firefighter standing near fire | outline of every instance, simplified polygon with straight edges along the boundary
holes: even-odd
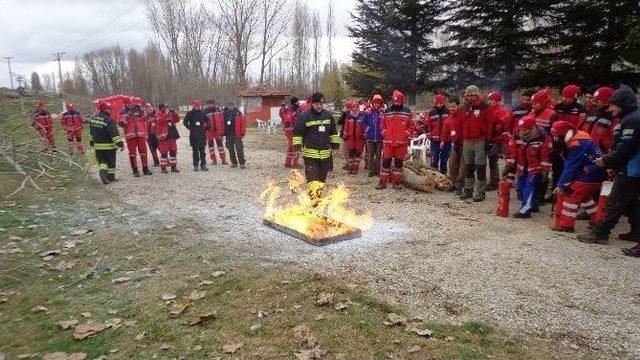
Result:
[[[80,113],[75,110],[73,103],[67,102],[65,105],[66,111],[61,114],[60,121],[64,129],[67,136],[69,154],[76,152],[79,154],[84,154],[84,149],[82,143],[82,135],[84,127],[84,120]]]
[[[224,131],[223,113],[219,108],[215,106],[215,102],[213,99],[208,101],[207,99],[205,113],[209,120],[210,126],[206,132],[206,137],[210,158],[213,165],[217,165],[216,148],[222,165],[227,165],[225,148],[223,143]]]
[[[316,92],[311,97],[311,109],[303,113],[299,116],[294,129],[293,144],[300,153],[304,160],[305,174],[309,195],[312,200],[318,200],[321,195],[328,173],[333,168],[333,160],[332,151],[338,149],[340,145],[340,139],[335,121],[330,111],[324,109],[324,97],[322,93]]]
[[[98,104],[98,112],[86,121],[90,124],[90,145],[95,151],[96,159],[99,165],[99,175],[103,185],[116,181],[115,175],[116,169],[116,149],[124,150],[124,142],[118,131],[117,125],[111,116],[112,106],[108,101],[103,101]]]
[[[298,153],[293,145],[294,129],[299,110],[299,99],[293,96],[290,100],[290,106],[281,109],[280,115],[284,130],[284,134],[287,140],[287,151],[285,159],[285,167],[290,168],[297,168],[299,165]]]
[[[55,137],[53,127],[53,121],[50,112],[46,108],[44,103],[42,100],[38,100],[36,104],[36,109],[31,115],[31,126],[37,131],[40,136],[45,149],[45,150],[54,149],[56,148],[55,141]]]
[[[346,106],[347,113],[342,130],[342,137],[346,144],[348,152],[348,156],[347,161],[349,174],[357,174],[361,161],[361,157],[364,147],[365,133],[361,115],[360,114],[359,105],[357,101],[354,100],[347,103]]]
[[[595,164],[600,167],[605,167],[614,171],[616,175],[613,186],[606,205],[606,212],[602,221],[593,227],[592,233],[578,235],[578,241],[589,243],[607,244],[611,230],[615,227],[619,219],[623,214],[627,214],[632,232],[619,235],[620,239],[630,241],[640,241],[640,112],[636,96],[630,87],[622,85],[611,97],[609,101],[611,109],[621,120],[615,131],[613,150],[608,154],[596,160]],[[640,257],[640,245],[633,248],[623,250],[626,255]]]
[[[382,135],[384,139],[384,144],[382,158],[383,158],[380,173],[379,182],[375,189],[385,189],[389,180],[389,176],[391,172],[391,179],[394,189],[398,190],[402,189],[403,171],[403,162],[407,154],[407,147],[411,136],[416,132],[416,128],[411,110],[404,105],[405,97],[399,90],[394,90],[392,97],[391,106],[385,111],[385,115],[382,121]],[[393,172],[391,167],[393,162]]]
[[[121,118],[119,124],[123,129],[129,155],[130,165],[134,176],[139,178],[140,174],[137,163],[137,155],[140,154],[140,159],[144,175],[150,175],[153,173],[148,169],[147,154],[147,148],[148,126],[147,119],[141,106],[142,102],[140,98],[126,98],[125,103],[125,108],[121,114]]]
[[[521,204],[519,211],[513,214],[513,218],[530,218],[532,212],[539,212],[539,207],[537,193],[537,189],[540,185],[542,177],[550,170],[549,155],[552,150],[552,142],[551,138],[542,127],[538,126],[533,115],[527,115],[519,120],[516,131],[510,140],[508,146],[508,158],[505,164],[504,175],[507,177],[517,181],[517,191]]]
[[[594,193],[598,192],[605,177],[605,173],[603,169],[596,166],[594,161],[602,156],[602,152],[597,145],[586,132],[578,131],[574,124],[567,121],[557,121],[550,127],[554,142],[563,144],[563,151],[561,155],[563,159],[563,169],[554,193],[556,193],[556,201],[555,208],[556,214],[554,231],[567,232],[573,232],[575,223],[579,208],[583,207],[593,222],[598,206],[594,200]]]

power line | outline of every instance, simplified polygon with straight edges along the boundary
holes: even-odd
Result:
[[[13,79],[13,75],[11,69],[11,60],[13,57],[6,56],[5,58],[7,61],[9,73],[9,77],[12,91],[14,88]]]
[[[54,61],[56,61],[58,62],[59,72],[59,93],[62,93],[62,80],[61,61],[62,55],[66,54],[64,53],[66,52],[57,52],[53,54],[55,56]]]

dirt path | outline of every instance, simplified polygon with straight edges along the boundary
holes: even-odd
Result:
[[[374,191],[376,180],[365,175],[349,176],[339,169],[330,176],[329,183],[345,182],[353,190],[353,207],[372,211],[376,225],[360,239],[318,248],[264,227],[261,223],[262,208],[256,199],[267,177],[285,179],[283,136],[250,132],[246,140],[247,170],[217,166],[208,172],[194,172],[191,165],[191,154],[186,135],[180,140],[178,162],[181,174],[161,174],[157,169],[153,176],[136,179],[131,177],[125,152],[119,154],[120,181],[110,187],[129,203],[148,208],[149,219],[192,218],[203,224],[210,234],[211,246],[223,246],[250,256],[257,262],[303,267],[322,273],[344,276],[352,283],[390,301],[407,307],[414,313],[429,319],[454,322],[476,319],[486,320],[517,333],[524,332],[564,342],[568,353],[590,347],[604,358],[640,358],[640,282],[637,278],[638,260],[621,256],[620,249],[633,244],[614,240],[610,246],[586,245],[576,242],[573,236],[559,235],[550,231],[549,205],[532,220],[501,219],[494,216],[495,192],[482,204],[466,204],[445,193],[426,194],[407,189]]]

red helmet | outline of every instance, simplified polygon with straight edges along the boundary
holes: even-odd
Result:
[[[575,125],[567,121],[558,121],[554,122],[551,128],[551,135],[555,137],[565,137],[569,131],[571,131],[575,133],[576,129]]]
[[[141,105],[142,103],[142,99],[138,97],[132,97],[131,100],[134,105]]]
[[[194,108],[198,108],[201,107],[201,101],[196,99],[192,101],[192,105]]]
[[[530,130],[535,126],[536,122],[535,116],[531,115],[527,115],[523,117],[518,121],[518,127],[523,130],[527,130],[526,131]]]
[[[355,100],[354,100],[347,102],[345,105],[345,110],[349,112],[359,110],[359,105],[357,101]]]
[[[502,101],[502,95],[497,91],[493,92],[492,92],[488,95],[488,99],[493,101],[498,102]]]
[[[379,94],[374,94],[372,98],[372,103],[379,102],[380,104],[384,103],[383,97]]]
[[[45,106],[45,105],[44,101],[40,100],[39,99],[36,103],[36,107],[41,108]]]
[[[437,105],[442,105],[446,103],[446,96],[442,94],[436,94],[434,97],[434,104]]]
[[[126,96],[122,96],[122,101],[124,105],[128,105],[133,103],[133,101],[132,97]]]
[[[68,110],[74,110],[74,104],[70,102],[69,102],[65,104],[65,108]]]
[[[399,103],[401,104],[405,102],[405,97],[403,93],[398,90],[394,90],[392,94],[392,101],[395,103]]]
[[[615,91],[615,89],[608,87],[600,87],[593,95],[594,98],[600,101],[605,104],[607,104],[612,95]]]
[[[110,110],[112,109],[112,105],[110,102],[106,101],[101,101],[103,102],[99,102],[98,106],[98,110],[103,111]]]
[[[549,91],[546,89],[542,89],[535,93],[531,99],[533,105],[543,104],[549,101],[550,99]]]
[[[580,86],[572,84],[571,85],[567,85],[562,91],[562,97],[567,98],[572,98],[570,99],[577,98],[581,90]]]

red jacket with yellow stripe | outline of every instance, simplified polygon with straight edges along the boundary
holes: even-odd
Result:
[[[549,156],[552,150],[552,139],[544,129],[536,125],[538,136],[534,139],[530,141],[526,141],[519,138],[519,131],[517,130],[513,137],[509,139],[508,148],[508,153],[509,157],[506,162],[506,166],[512,169],[515,167],[517,177],[524,174],[539,174],[550,169],[551,165],[549,161]]]

